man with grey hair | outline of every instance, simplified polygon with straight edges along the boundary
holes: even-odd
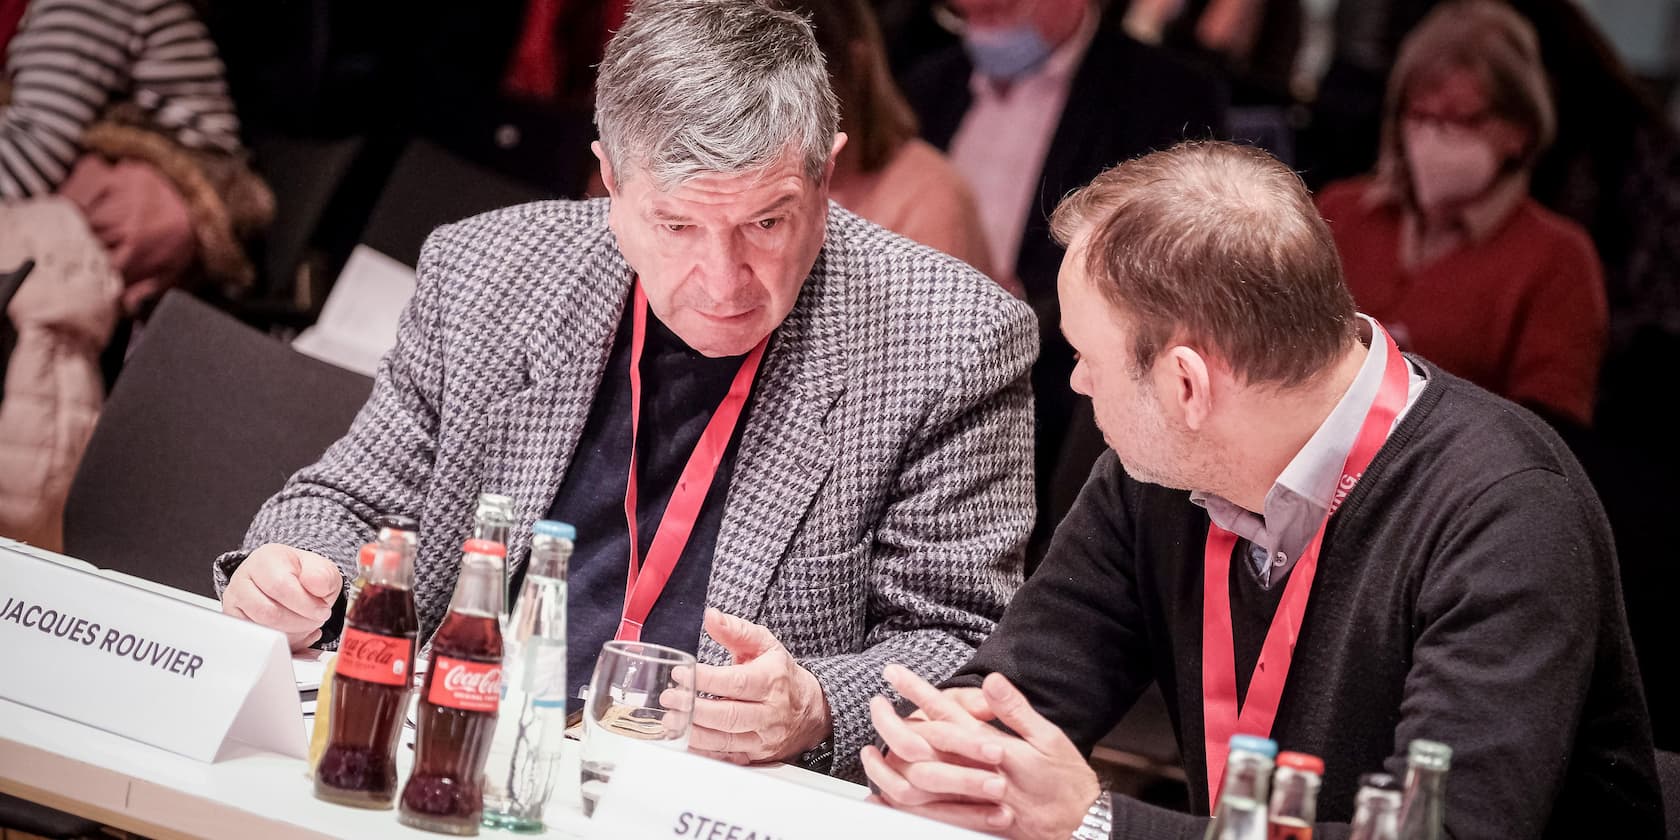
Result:
[[[347,435],[263,506],[243,544],[214,565],[225,611],[284,631],[298,648],[331,640],[354,556],[380,514],[410,514],[422,523],[415,593],[428,635],[444,614],[476,492],[511,494],[518,515],[508,565],[522,575],[533,521],[559,518],[579,528],[569,587],[570,690],[587,680],[600,644],[616,636],[684,648],[700,655],[692,749],[737,762],[787,760],[855,778],[883,665],[903,662],[930,679],[945,679],[989,632],[1021,579],[1020,551],[1032,519],[1028,372],[1036,344],[1032,314],[972,268],[864,222],[827,201],[834,158],[844,143],[822,57],[805,20],[754,0],[643,0],[611,43],[599,76],[596,147],[609,199],[514,206],[439,229],[428,240],[396,347],[382,362],[372,396]]]

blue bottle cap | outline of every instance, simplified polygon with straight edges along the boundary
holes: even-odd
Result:
[[[544,536],[571,541],[575,541],[576,532],[574,526],[570,524],[551,520],[542,520],[535,523],[533,527],[533,535]]]
[[[1230,751],[1234,753],[1240,750],[1265,756],[1267,759],[1275,758],[1279,746],[1273,740],[1256,736],[1238,734],[1231,737],[1229,743]]]

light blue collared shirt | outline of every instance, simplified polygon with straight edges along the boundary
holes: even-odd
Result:
[[[1314,434],[1280,474],[1264,499],[1264,517],[1216,495],[1193,491],[1191,501],[1204,507],[1215,524],[1249,542],[1252,567],[1262,588],[1269,589],[1275,580],[1282,579],[1309,545],[1330,510],[1342,469],[1381,386],[1388,350],[1386,342],[1373,341],[1376,322],[1363,314],[1358,315],[1360,338],[1370,349],[1351,385]],[[1408,396],[1389,431],[1398,426],[1427,385],[1427,375],[1422,368],[1408,360]]]

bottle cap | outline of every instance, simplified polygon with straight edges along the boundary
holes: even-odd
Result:
[[[463,545],[463,554],[471,554],[486,555],[501,558],[506,558],[506,547],[500,543],[491,540],[475,539],[469,539]]]
[[[1238,734],[1231,737],[1229,743],[1230,752],[1244,751],[1261,755],[1269,759],[1276,756],[1278,748],[1276,742],[1270,739],[1249,735]]]
[[[1415,739],[1410,742],[1408,753],[1408,763],[1417,768],[1444,772],[1450,768],[1452,753],[1451,748],[1441,743],[1424,739]]]
[[[1400,784],[1392,775],[1385,773],[1368,773],[1359,777],[1359,786],[1363,789],[1373,789],[1390,792],[1400,792]]]
[[[514,502],[511,496],[485,492],[480,494],[477,505],[478,510],[490,508],[500,511],[511,512]]]
[[[1324,764],[1321,758],[1308,754],[1290,751],[1284,751],[1277,756],[1276,765],[1310,773],[1320,776],[1324,775]]]
[[[540,520],[533,527],[533,535],[543,536],[571,541],[575,541],[576,533],[574,526],[570,524],[551,520]]]

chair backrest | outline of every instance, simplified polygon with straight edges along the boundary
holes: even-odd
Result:
[[[286,299],[293,295],[298,272],[332,202],[347,178],[364,145],[361,138],[324,139],[276,136],[256,139],[253,143],[256,167],[275,193],[276,216],[261,240],[259,266],[264,284],[262,290],[268,297]]]
[[[1666,835],[1669,840],[1680,840],[1680,753],[1676,753],[1659,750],[1655,754],[1666,822]]]
[[[372,389],[368,378],[307,357],[183,293],[171,292],[162,300],[141,335],[101,415],[69,493],[65,517],[65,552],[92,563],[185,590],[213,596],[211,562],[217,554],[237,547],[259,506],[297,470],[313,461],[345,431]]]
[[[361,242],[406,265],[416,266],[424,239],[437,227],[501,207],[554,197],[550,192],[507,177],[457,157],[431,143],[417,139],[408,146],[393,169],[361,235]]]

